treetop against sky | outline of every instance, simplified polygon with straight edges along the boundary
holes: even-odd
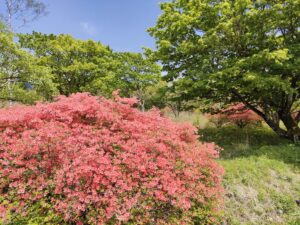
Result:
[[[145,29],[154,25],[157,18],[160,13],[159,2],[163,2],[163,0],[148,0],[144,1],[138,0],[112,0],[108,1],[102,0],[94,1],[96,0],[44,0],[47,7],[48,15],[28,24],[24,27],[18,29],[19,32],[26,33],[31,33],[33,30],[44,33],[55,33],[53,34],[67,33],[79,39],[90,39],[101,42],[112,47],[115,51],[141,51],[143,46],[154,47],[154,39],[149,36]],[[0,12],[4,11],[4,0],[0,0]]]

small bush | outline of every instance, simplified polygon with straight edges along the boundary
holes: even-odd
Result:
[[[244,104],[240,103],[239,104],[233,105],[231,106],[222,113],[225,114],[227,116],[228,120],[234,123],[239,127],[242,128],[251,123],[257,123],[261,121],[262,119],[254,112],[246,107]]]
[[[52,224],[59,220],[58,216],[68,223],[85,224],[118,224],[122,223],[157,224],[193,223],[193,218],[202,224],[215,223],[214,215],[219,203],[221,187],[220,180],[223,170],[215,161],[218,156],[217,146],[211,143],[200,143],[195,129],[189,125],[176,124],[161,116],[159,111],[155,110],[143,113],[132,107],[137,102],[133,99],[123,99],[116,96],[115,102],[101,98],[93,97],[85,93],[59,98],[56,102],[31,106],[18,106],[0,110],[0,213],[5,223],[14,222],[13,218],[25,218],[37,212],[43,213],[48,217],[37,221],[46,221]],[[50,207],[53,212],[47,214]]]
[[[211,115],[209,115],[210,121],[216,125],[218,127],[220,127],[227,123],[232,123],[236,125],[241,128],[243,128],[249,124],[257,124],[261,123],[262,119],[254,112],[246,107],[244,104],[240,103],[238,104],[232,105],[227,108],[222,110],[218,113]]]

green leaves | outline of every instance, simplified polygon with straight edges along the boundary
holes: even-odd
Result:
[[[149,28],[149,33],[156,39],[157,49],[152,55],[163,64],[163,69],[168,73],[166,78],[171,81],[185,80],[192,81],[194,85],[187,83],[185,87],[189,92],[190,100],[198,97],[207,98],[215,102],[237,102],[244,101],[247,105],[263,111],[261,115],[266,114],[279,114],[286,110],[289,115],[294,104],[299,101],[300,92],[299,85],[300,25],[299,15],[300,11],[300,2],[295,0],[257,1],[247,0],[229,1],[225,0],[219,1],[206,0],[202,1],[195,0],[187,1],[176,0],[166,3],[162,3],[162,14],[158,19],[155,27]]]
[[[78,92],[89,92],[96,95],[102,95],[110,98],[113,91],[119,89],[122,96],[137,96],[141,102],[146,101],[145,91],[148,86],[156,84],[160,79],[161,68],[150,59],[145,58],[142,54],[126,52],[121,53],[112,51],[109,47],[90,40],[86,41],[78,40],[68,35],[47,35],[34,32],[31,34],[19,35],[19,40],[22,46],[31,50],[38,59],[39,65],[49,68],[53,76],[53,80],[57,86],[60,94],[67,95]]]
[[[25,103],[32,103],[37,100],[50,100],[52,96],[56,94],[57,90],[55,85],[52,81],[52,75],[49,69],[44,66],[38,64],[37,60],[32,55],[25,51],[17,44],[13,41],[14,35],[3,30],[0,33],[0,96],[1,100],[17,101]]]
[[[61,35],[57,36],[53,35],[46,35],[34,32],[32,35],[19,35],[22,47],[28,48],[34,51],[35,55],[39,58],[40,64],[49,68],[54,76],[54,81],[58,86],[60,94],[69,95],[76,92],[83,91],[89,91],[88,89],[93,81],[106,75],[108,70],[113,62],[111,50],[108,47],[104,46],[100,43],[89,40],[87,41],[76,40],[72,37],[68,35]]]

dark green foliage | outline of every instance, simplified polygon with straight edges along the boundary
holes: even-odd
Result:
[[[222,1],[175,0],[161,4],[162,14],[158,19],[155,27],[149,29],[150,34],[156,39],[157,50],[150,55],[161,62],[164,70],[168,72],[166,79],[184,84],[186,91],[185,95],[193,99],[199,97],[207,99],[212,103],[221,103],[225,105],[229,103],[242,102],[264,119],[267,124],[280,136],[296,141],[300,138],[300,129],[298,124],[300,120],[299,103],[300,99],[299,84],[300,26],[299,14],[300,10],[300,2],[296,0],[256,1]],[[285,126],[286,130],[279,126],[280,120]]]

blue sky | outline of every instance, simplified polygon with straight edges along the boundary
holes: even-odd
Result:
[[[48,6],[49,15],[29,24],[18,31],[22,32],[30,32],[34,30],[44,33],[53,33],[55,34],[66,33],[81,39],[91,39],[102,42],[104,44],[109,45],[116,51],[142,51],[141,48],[145,46],[154,48],[154,39],[145,31],[148,27],[153,26],[160,12],[159,3],[163,0],[43,0]]]

